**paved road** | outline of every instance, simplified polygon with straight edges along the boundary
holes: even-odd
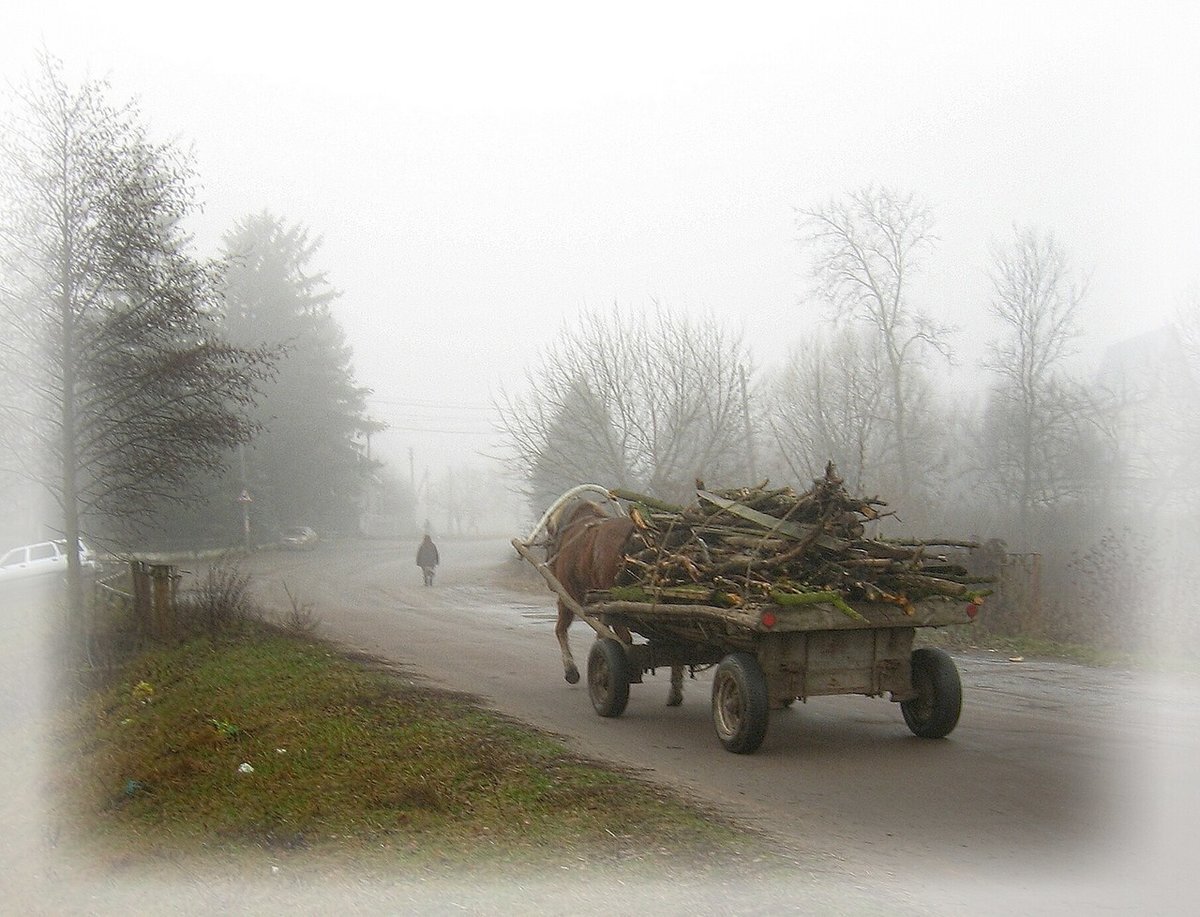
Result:
[[[1198,863],[1191,838],[1200,808],[1193,772],[1200,746],[1194,679],[1156,678],[1045,661],[1015,662],[986,653],[957,657],[964,683],[964,712],[957,730],[943,742],[917,739],[907,731],[896,707],[885,700],[847,697],[820,698],[773,715],[766,742],[755,756],[730,755],[718,745],[709,720],[709,681],[704,673],[686,683],[683,707],[666,708],[667,673],[634,687],[627,713],[615,720],[594,715],[584,687],[565,684],[552,632],[553,605],[549,591],[516,592],[497,587],[494,572],[514,555],[503,540],[444,541],[437,583],[425,589],[413,561],[417,544],[370,542],[328,546],[308,555],[264,554],[254,560],[257,587],[266,602],[284,606],[283,584],[317,609],[324,635],[404,665],[446,687],[472,692],[499,710],[567,737],[581,751],[640,769],[771,832],[813,870],[864,894],[939,913],[1189,912],[1192,872]],[[573,641],[577,659],[585,659],[592,632],[576,624]]]

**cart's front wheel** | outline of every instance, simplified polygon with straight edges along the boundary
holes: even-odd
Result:
[[[587,675],[589,694],[595,711],[602,717],[616,717],[625,711],[629,697],[629,688],[632,677],[632,668],[624,646],[617,640],[610,638],[601,638],[594,643],[589,654]]]
[[[768,722],[769,701],[766,680],[762,669],[754,655],[744,652],[735,652],[725,657],[718,667],[713,681],[712,702],[712,717],[718,738],[727,750],[739,754],[749,754],[757,750],[765,738]]]
[[[917,696],[901,702],[901,710],[906,723],[915,735],[926,738],[943,738],[955,728],[961,712],[962,698],[961,680],[956,666],[948,654],[938,648],[917,648],[911,654],[912,686]]]

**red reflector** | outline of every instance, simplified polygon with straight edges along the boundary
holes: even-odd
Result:
[[[769,629],[774,627],[777,622],[777,618],[774,612],[770,611],[764,611],[760,617],[760,621],[763,626]]]
[[[979,610],[979,605],[975,603],[967,604],[966,611],[968,618],[973,619],[975,618]]]

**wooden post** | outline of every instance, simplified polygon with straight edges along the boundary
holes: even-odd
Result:
[[[1043,631],[1042,590],[1041,586],[1042,574],[1041,553],[1034,553],[1032,557],[1031,588],[1030,606],[1033,618],[1033,626],[1032,633],[1040,635]]]
[[[150,565],[150,577],[153,583],[153,601],[155,636],[162,638],[173,634],[174,622],[173,593],[172,588],[173,570],[171,566],[163,564]]]
[[[145,563],[135,560],[130,562],[130,572],[133,595],[134,615],[138,629],[143,635],[153,635],[152,604],[149,580]]]

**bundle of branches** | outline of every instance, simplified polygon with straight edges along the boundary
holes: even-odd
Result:
[[[760,486],[710,492],[698,480],[696,504],[678,508],[629,491],[614,490],[614,495],[629,502],[636,531],[612,597],[628,601],[705,604],[729,607],[768,602],[787,605],[826,603],[856,616],[850,601],[888,602],[909,609],[912,602],[936,595],[976,603],[987,593],[981,582],[941,552],[948,548],[973,549],[974,543],[942,539],[906,542],[866,537],[867,524],[888,514],[880,499],[851,497],[831,463],[809,491],[799,494],[788,487],[769,489],[765,482]]]

